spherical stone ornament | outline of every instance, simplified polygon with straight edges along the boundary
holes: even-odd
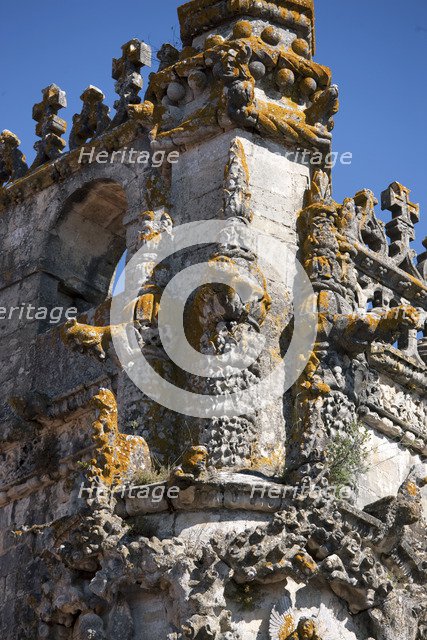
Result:
[[[272,26],[269,26],[264,29],[261,34],[262,40],[268,44],[275,46],[279,44],[281,40],[280,34],[276,28]]]
[[[288,90],[294,86],[295,82],[295,76],[293,72],[289,69],[282,68],[278,71],[276,75],[276,82],[280,90],[284,91]]]
[[[291,46],[293,51],[298,55],[304,57],[308,57],[310,50],[308,42],[303,39],[299,38],[293,41]]]
[[[250,22],[245,20],[241,20],[236,23],[233,28],[233,38],[237,39],[240,38],[249,38],[252,34],[252,26]]]
[[[223,44],[225,40],[224,37],[218,34],[214,34],[207,37],[205,43],[205,49],[209,49],[216,46]]]
[[[195,70],[190,73],[188,77],[188,84],[195,94],[198,94],[203,92],[207,85],[207,79],[206,75],[203,71],[199,70]]]
[[[250,72],[254,78],[256,80],[260,79],[265,76],[266,70],[266,69],[265,65],[261,62],[257,61],[254,61],[249,64],[249,68]]]
[[[177,82],[173,82],[168,85],[167,92],[168,97],[171,101],[176,103],[182,100],[185,96],[186,92],[184,86]]]
[[[300,82],[299,86],[302,94],[308,96],[309,96],[315,92],[317,88],[317,84],[315,80],[311,77],[307,77],[300,81]]]

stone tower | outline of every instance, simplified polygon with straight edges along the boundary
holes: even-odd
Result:
[[[427,632],[425,501],[427,437],[426,380],[427,252],[416,258],[411,247],[419,211],[408,189],[395,181],[381,195],[381,207],[392,214],[385,225],[376,217],[377,198],[366,188],[340,204],[332,198],[329,156],[339,95],[328,68],[315,63],[314,0],[193,0],[179,8],[183,49],[165,44],[158,53],[159,64],[142,99],[141,67],[152,65],[150,47],[135,39],[127,42],[112,67],[118,97],[111,115],[101,91],[92,85],[82,93],[82,112],[74,116],[66,152],[66,123],[57,113],[66,106],[65,92],[52,83],[33,110],[37,137],[35,162],[28,168],[17,137],[8,130],[0,134],[1,280],[1,405],[3,476],[0,491],[0,555],[1,631],[3,640],[296,640],[425,640]],[[136,383],[136,349],[125,365],[117,335],[131,335],[151,368],[176,387],[226,402],[232,393],[258,387],[291,347],[301,314],[307,336],[314,309],[315,329],[308,353],[296,352],[292,370],[298,374],[280,395],[260,394],[236,413],[177,409],[167,397]],[[265,339],[265,347],[243,371],[201,376],[172,361],[161,338],[162,293],[179,270],[200,264],[216,275],[191,293],[182,313],[184,337],[198,354],[225,358],[240,346],[251,355],[255,336]],[[220,223],[216,241],[204,238],[162,262],[161,243],[177,238],[184,224]],[[133,298],[126,299],[130,275],[126,269],[125,292],[113,294],[116,266],[124,252],[129,266],[136,261],[141,280]],[[271,253],[235,241],[246,233],[269,238],[280,248]],[[312,313],[297,299],[306,279]],[[121,306],[131,314],[127,322],[115,322],[114,309]],[[302,265],[305,275],[295,276],[294,261]]]

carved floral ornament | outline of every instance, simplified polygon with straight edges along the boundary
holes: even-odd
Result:
[[[322,603],[319,609],[309,608],[302,608],[296,609],[292,604],[290,596],[285,596],[274,605],[270,615],[269,632],[270,640],[356,640],[356,636],[352,633],[346,630],[344,624],[338,620],[336,616]]]

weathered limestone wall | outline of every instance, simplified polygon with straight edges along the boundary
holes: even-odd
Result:
[[[91,86],[82,95],[82,112],[74,117],[69,152],[63,155],[65,123],[56,113],[66,104],[64,91],[50,84],[34,112],[38,135],[36,163],[28,169],[13,133],[0,133],[0,242],[0,289],[6,305],[36,304],[76,306],[79,323],[52,328],[44,321],[1,321],[0,422],[4,473],[0,476],[0,592],[3,597],[0,633],[5,640],[123,640],[150,639],[185,640],[423,640],[427,626],[427,552],[425,542],[425,466],[411,467],[426,457],[425,391],[427,376],[425,341],[427,302],[427,255],[422,254],[416,268],[410,246],[419,214],[408,189],[395,182],[382,195],[382,204],[393,216],[384,228],[375,215],[376,197],[366,189],[340,204],[332,199],[330,174],[324,158],[330,147],[339,94],[328,69],[314,62],[314,13],[312,0],[245,1],[193,0],[180,10],[183,52],[167,44],[159,52],[160,70],[152,75],[144,102],[140,97],[142,65],[150,63],[150,47],[135,39],[125,44],[112,66],[118,97],[111,119],[101,91]],[[244,342],[254,329],[272,344],[240,378],[224,374],[220,390],[224,395],[267,374],[289,339],[284,330],[292,319],[292,298],[262,255],[257,261],[229,238],[219,240],[212,256],[209,246],[173,260],[159,273],[149,267],[159,239],[184,223],[208,219],[250,226],[296,251],[316,293],[318,333],[307,367],[289,391],[267,408],[250,414],[197,419],[168,410],[143,394],[119,367],[111,343],[109,299],[115,267],[126,248],[128,259],[142,246],[153,252],[144,265],[148,278],[137,295],[132,326],[151,365],[171,380],[206,393],[213,389],[212,379],[185,375],[167,359],[159,339],[158,308],[166,274],[201,258],[229,262],[245,284],[256,273],[257,286],[248,300],[212,285],[190,297],[184,321],[199,351],[217,354],[234,340]],[[126,162],[78,164],[80,149],[88,140],[107,153],[123,149],[176,151],[178,162],[152,168]],[[359,488],[357,505],[336,498],[334,445],[342,439],[347,453],[338,463],[343,479]],[[367,474],[355,474],[348,460],[364,453],[351,439],[362,423],[368,426]],[[289,154],[298,149],[320,154],[320,169]],[[95,483],[105,493],[78,498],[80,482]],[[178,488],[178,497],[152,500],[155,491]]]

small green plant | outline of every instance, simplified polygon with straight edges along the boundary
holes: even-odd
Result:
[[[336,436],[329,449],[329,479],[331,484],[336,485],[338,489],[347,486],[352,486],[359,475],[367,470],[366,455],[367,457],[367,443],[370,436],[364,426],[357,422],[353,422],[347,429],[345,433],[340,433]]]
[[[170,467],[162,466],[157,469],[149,470],[143,470],[138,473],[135,477],[133,483],[142,486],[162,482],[166,481],[169,478],[171,471]]]

